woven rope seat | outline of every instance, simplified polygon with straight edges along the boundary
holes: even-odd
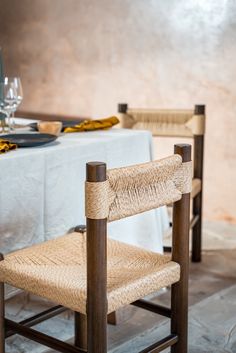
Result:
[[[74,310],[86,314],[86,236],[79,233],[71,233],[29,248],[14,252],[6,256],[4,260],[0,263],[0,280],[17,287],[53,301]],[[178,281],[180,277],[180,268],[178,264],[170,260],[169,256],[159,254],[113,240],[108,239],[108,283],[107,287],[108,305],[108,313],[117,309],[155,291]]]

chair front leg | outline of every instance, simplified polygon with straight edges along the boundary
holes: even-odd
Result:
[[[87,337],[88,353],[107,353],[107,279],[106,266],[107,262],[106,257],[107,250],[106,239],[106,220],[95,220],[87,218],[87,272],[88,276],[87,289]]]
[[[87,316],[78,312],[74,312],[75,326],[75,343],[74,341],[75,346],[82,349],[87,350]]]
[[[171,347],[171,353],[188,353],[188,287],[189,265],[189,229],[190,221],[189,223],[190,205],[190,193],[182,194],[182,199],[174,203],[173,208],[173,233],[172,256],[172,260],[180,264],[180,281],[172,285],[171,290],[171,334],[178,334],[178,342]],[[175,145],[175,153],[180,154],[182,157],[183,163],[191,160],[191,148],[187,145]]]
[[[5,306],[4,289],[4,283],[0,282],[0,353],[5,353]],[[0,261],[2,261],[4,259],[2,254],[0,254]]]

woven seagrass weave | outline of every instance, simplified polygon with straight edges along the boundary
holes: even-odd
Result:
[[[4,260],[0,262],[0,281],[7,283],[53,301],[71,309],[86,314],[86,308],[86,235],[82,235],[78,233],[72,233],[53,240],[25,249],[14,252],[6,256]],[[107,285],[108,307],[108,312],[111,312],[119,308],[155,291],[178,281],[180,277],[180,268],[177,263],[170,261],[169,256],[159,254],[148,251],[116,241],[108,239],[108,281]]]
[[[187,193],[191,192],[192,184],[192,162],[182,163],[182,157],[178,155],[172,155],[172,156],[156,161],[133,166],[109,170],[107,173],[107,181],[98,183],[86,182],[86,216],[91,219],[108,218],[108,221],[112,221],[147,211],[161,206],[166,205],[181,199],[183,193]]]
[[[191,197],[193,198],[201,191],[202,185],[201,179],[195,178],[192,181],[192,186]]]
[[[125,115],[124,113],[120,114],[120,118],[122,127],[127,128],[131,128],[138,129],[147,130],[151,131],[154,136],[168,136],[191,137],[194,135],[203,135],[205,128],[205,115],[194,115],[193,110],[168,110],[146,109],[129,109]]]

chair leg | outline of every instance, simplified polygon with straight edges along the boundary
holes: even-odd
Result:
[[[87,353],[107,353],[107,316],[106,312],[102,312],[99,307],[99,301],[96,308],[89,313],[88,311],[88,315],[87,320],[88,320],[87,325],[87,338],[88,348]]]
[[[189,263],[189,207],[190,203],[189,194],[183,194],[182,199],[174,204],[173,215],[173,242],[172,259],[180,264],[181,272],[179,281],[171,286],[171,334],[177,334],[179,338],[177,343],[171,347],[171,353],[188,353],[188,285]]]
[[[200,216],[198,221],[193,228],[192,233],[192,262],[201,262],[201,255],[202,247],[201,243],[202,223],[202,201],[203,179],[203,170],[204,148],[204,135],[194,135],[194,178],[199,178],[201,181],[201,191],[193,200],[193,214]],[[205,106],[195,106],[195,114],[205,115]]]
[[[0,353],[5,353],[5,308],[4,287],[4,283],[0,282]],[[0,255],[0,261],[4,260],[3,259],[3,255],[1,253]]]
[[[189,265],[189,236],[190,216],[189,218],[190,210],[190,193],[182,195],[182,199],[174,203],[173,208],[173,232],[172,255],[172,260],[179,263],[181,271],[179,281],[171,286],[171,333],[178,335],[178,342],[171,347],[171,353],[188,353],[188,287]],[[191,149],[189,145],[175,145],[175,153],[180,154],[182,157],[183,162],[188,162],[191,158]]]
[[[171,347],[171,353],[188,353],[188,299],[186,298],[188,294],[186,290],[180,282],[177,283],[172,285],[171,291],[172,301],[172,313],[173,317],[171,319],[171,329],[172,333],[178,334],[179,338],[177,343]]]
[[[76,312],[74,312],[75,324],[75,343],[74,341],[75,346],[82,349],[87,350],[87,319],[86,315]]]
[[[193,203],[193,211],[194,215],[198,215],[200,217],[199,218],[192,230],[192,262],[199,262],[201,261],[202,243],[202,193],[200,193],[194,198]]]

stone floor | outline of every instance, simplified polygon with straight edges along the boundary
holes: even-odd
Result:
[[[236,249],[236,225],[232,223],[223,222],[219,222],[205,221],[203,227],[203,248],[206,250],[210,250],[231,249]],[[172,237],[171,232],[171,228],[169,232],[168,230],[165,235],[164,240],[165,245],[171,245],[171,241]],[[171,208],[169,211],[171,212]]]
[[[207,249],[203,254],[203,261],[199,264],[190,264],[190,287],[189,300],[190,304],[189,321],[189,353],[236,353],[236,255],[235,226],[225,224],[215,227],[208,223],[207,228],[211,235]],[[169,323],[166,319],[138,308],[127,307],[126,310],[130,318],[118,326],[109,325],[109,353],[135,353],[151,343],[161,337],[163,333],[168,333]],[[20,297],[8,300],[7,309],[7,316],[15,320],[21,320],[35,312],[48,308],[49,303],[40,301],[35,297],[31,297],[30,302],[25,296],[23,302]],[[69,312],[35,327],[45,332],[51,334],[63,340],[70,340],[73,335],[73,315]],[[16,335],[7,341],[7,353],[30,353],[53,352]],[[160,303],[168,305],[170,297],[169,290],[159,292],[153,300]],[[221,231],[226,234],[224,244]],[[224,249],[219,250],[220,245]]]

